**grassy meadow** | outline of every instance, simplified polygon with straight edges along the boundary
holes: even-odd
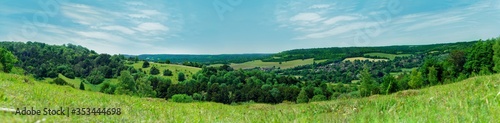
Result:
[[[139,68],[146,72],[148,75],[152,66],[153,67],[154,66],[160,70],[160,72],[159,76],[162,76],[171,79],[173,83],[177,83],[178,81],[178,73],[182,72],[183,73],[185,74],[187,78],[191,78],[192,76],[192,75],[201,70],[201,68],[199,68],[188,66],[173,64],[161,64],[152,62],[148,62],[150,63],[150,67],[146,68],[142,68],[143,62],[144,61],[139,61],[139,62],[132,64],[133,67],[139,69]],[[163,76],[163,72],[165,69],[169,69],[173,74],[173,76]]]
[[[2,74],[0,76],[0,108],[8,108],[12,109],[26,107],[33,107],[37,109],[67,107],[105,107],[109,108],[116,107],[122,109],[122,114],[118,116],[91,115],[87,116],[20,116],[7,112],[0,112],[0,121],[15,122],[34,122],[42,119],[48,122],[175,122],[309,122],[313,121],[318,122],[495,122],[500,121],[500,87],[500,74],[494,75],[475,77],[456,83],[435,86],[417,90],[410,90],[399,92],[389,95],[378,95],[357,99],[342,99],[331,101],[315,102],[304,104],[283,103],[274,105],[249,103],[238,105],[227,105],[210,102],[176,103],[161,99],[143,98],[120,95],[111,95],[95,92],[83,91],[67,86],[61,86],[35,81],[33,78],[14,74]]]
[[[402,57],[411,56],[411,54],[395,54],[379,53],[367,53],[363,55],[368,56],[375,56],[387,58],[391,60],[395,59],[397,57]]]
[[[243,63],[231,64],[230,65],[232,68],[237,69],[249,69],[257,67],[266,68],[276,67],[276,68],[280,67],[282,69],[286,69],[291,68],[302,65],[313,64],[314,62],[318,63],[326,61],[327,60],[314,60],[312,57],[311,59],[307,59],[301,60],[302,59],[289,61],[278,63],[280,62],[264,62],[261,60],[256,60]],[[221,65],[219,64],[215,64],[217,65],[212,65],[214,66]]]

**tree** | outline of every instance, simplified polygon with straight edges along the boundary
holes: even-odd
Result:
[[[305,90],[306,89],[302,89],[299,93],[299,95],[297,97],[296,103],[306,103],[310,100],[309,99]]]
[[[2,48],[0,48],[0,62],[3,72],[9,73],[12,69],[14,65],[17,61],[17,58],[9,51]]]
[[[88,82],[92,83],[90,84],[94,84],[96,85],[102,83],[104,80],[104,74],[100,71],[96,69],[97,70],[93,70],[87,78],[86,78]]]
[[[167,59],[165,62],[166,64],[170,64],[171,62],[171,61]]]
[[[499,73],[500,73],[500,37],[499,37],[497,38],[496,39],[495,44],[493,46],[494,54],[493,58],[494,66],[493,70]]]
[[[150,80],[148,76],[143,76],[145,77],[138,78],[136,82],[137,94],[140,97],[154,97],[156,96],[156,92],[154,91]]]
[[[172,70],[171,72],[169,69],[165,69],[163,72],[163,75],[166,76],[173,76]]]
[[[430,85],[436,85],[439,81],[438,76],[438,72],[434,66],[432,66],[428,68],[429,72],[427,76],[428,80]]]
[[[482,69],[484,71],[482,72],[492,71],[488,69],[493,68],[493,51],[492,42],[488,41],[478,41],[467,53],[467,57],[466,59],[467,61],[464,66],[465,70],[469,73],[477,73],[481,72]],[[483,65],[488,70],[484,69],[483,69]]]
[[[383,81],[381,85],[381,92],[384,94],[389,94],[397,91],[397,89],[398,89],[396,80],[393,75],[387,74],[385,75],[384,76],[382,80],[383,80]]]
[[[409,87],[414,89],[419,88],[422,86],[423,82],[423,77],[421,72],[417,71],[417,69],[413,69],[411,73],[410,81],[408,83]]]
[[[144,61],[142,67],[142,68],[146,68],[150,67],[150,63],[148,61]]]
[[[81,90],[85,90],[85,86],[84,86],[83,82],[84,81],[80,82],[80,86],[79,89]]]
[[[374,81],[369,71],[369,69],[367,65],[365,64],[363,69],[360,74],[361,74],[361,80],[360,92],[361,96],[369,96],[376,93],[374,93],[374,92],[373,81]]]
[[[118,77],[119,82],[115,91],[116,94],[125,94],[130,95],[134,94],[137,90],[136,85],[136,83],[133,77],[130,73],[129,71],[123,71],[119,74],[121,75]]]
[[[184,73],[180,72],[178,74],[178,81],[181,82],[185,80],[185,76]]]
[[[156,75],[160,74],[159,68],[158,70],[157,68],[153,66],[150,70],[150,74],[152,75]]]

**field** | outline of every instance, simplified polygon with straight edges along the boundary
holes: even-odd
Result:
[[[344,99],[333,101],[316,102],[305,104],[284,103],[275,105],[250,103],[239,105],[225,105],[211,102],[175,103],[160,99],[142,98],[119,95],[109,95],[96,92],[83,91],[66,86],[60,86],[36,81],[32,78],[13,74],[2,74],[0,76],[0,108],[12,109],[25,107],[37,109],[67,107],[94,107],[121,108],[122,115],[112,115],[108,116],[102,115],[79,116],[75,115],[65,116],[21,116],[0,110],[0,121],[17,122],[34,122],[42,119],[48,122],[308,122],[312,121],[319,122],[495,122],[500,121],[500,97],[500,74],[487,76],[475,77],[457,83],[435,86],[419,90],[408,90],[389,95],[375,95],[370,97],[358,99]]]
[[[311,58],[312,59],[299,60],[295,60],[283,62],[280,65],[279,62],[263,62],[260,60],[256,60],[243,63],[235,64],[230,64],[231,67],[235,69],[249,69],[257,67],[266,68],[276,67],[276,68],[280,67],[282,69],[286,69],[291,68],[302,65],[313,64],[313,62],[319,63],[327,60],[315,60]]]
[[[150,62],[150,67],[146,68],[142,68],[143,62],[144,61],[142,61],[132,64],[133,67],[139,69],[139,68],[149,74],[151,67],[153,66],[157,67],[160,71],[160,76],[163,76],[163,71],[166,69],[168,69],[173,72],[173,76],[165,76],[163,77],[170,78],[174,84],[178,82],[178,73],[182,72],[183,73],[185,74],[187,78],[191,78],[193,74],[194,74],[200,70],[202,69],[200,68],[192,67],[188,66],[173,64],[162,64]]]
[[[397,54],[399,55],[394,54],[380,53],[367,53],[363,55],[368,56],[375,56],[387,58],[391,60],[395,59],[396,57],[400,57],[411,56],[411,54]]]
[[[386,59],[376,59],[361,57],[354,57],[350,58],[347,58],[343,60],[344,62],[347,61],[352,61],[350,62],[357,60],[363,61],[368,60],[374,62],[372,61],[376,62],[383,61],[389,61]]]

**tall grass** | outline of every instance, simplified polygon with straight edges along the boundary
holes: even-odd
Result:
[[[47,122],[170,122],[496,122],[500,121],[500,83],[500,75],[481,76],[468,79],[457,83],[435,86],[418,90],[409,90],[387,95],[376,95],[364,98],[317,102],[305,104],[297,104],[285,103],[273,105],[252,103],[239,105],[226,105],[218,103],[208,102],[180,103],[169,102],[163,99],[140,98],[121,95],[109,95],[96,92],[83,91],[66,86],[61,86],[38,82],[29,77],[2,73],[0,77],[0,97],[3,92],[5,100],[0,100],[0,107],[9,108],[33,107],[38,109],[45,108],[72,107],[104,107],[108,108],[115,107],[122,108],[123,114],[118,116],[72,116],[68,117],[62,116],[20,116],[0,111],[0,121],[13,122],[32,122],[45,118]],[[23,82],[27,79],[32,82]]]

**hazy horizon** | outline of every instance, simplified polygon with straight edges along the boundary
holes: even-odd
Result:
[[[52,44],[65,44],[69,43],[83,46],[100,53],[137,55],[142,54],[197,54],[201,55],[218,54],[263,54],[274,53],[294,49],[336,47],[414,45],[458,42],[492,38],[500,35],[500,22],[495,20],[500,19],[500,1],[490,0],[460,0],[452,2],[448,0],[435,1],[427,0],[418,1],[396,0],[374,1],[334,1],[318,0],[314,1],[302,0],[289,1],[281,0],[272,1],[224,0],[188,1],[162,1],[158,0],[148,1],[75,1],[59,0],[58,2],[46,1],[7,0],[0,2],[0,36],[2,41],[34,41]]]

